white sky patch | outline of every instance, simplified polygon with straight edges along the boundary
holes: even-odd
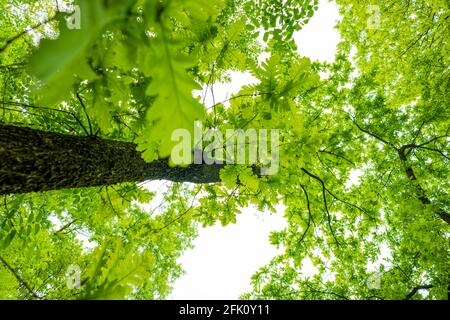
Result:
[[[52,223],[52,227],[51,229],[52,231],[56,231],[61,228],[63,224],[59,218],[54,214],[50,214],[47,219]]]
[[[321,62],[327,62],[332,63],[335,59],[335,55],[337,51],[337,46],[340,40],[340,35],[335,26],[339,18],[338,8],[335,3],[322,0],[319,3],[319,8],[307,25],[294,36],[295,41],[298,47],[298,52],[303,56],[309,57],[313,61],[317,60]]]
[[[308,278],[313,276],[319,273],[319,271],[314,265],[309,257],[306,257],[302,262],[301,272],[303,275],[303,276]]]
[[[284,250],[277,249],[269,243],[269,233],[275,230],[281,230],[286,227],[286,221],[281,217],[284,210],[283,206],[277,206],[277,213],[259,212],[254,208],[246,208],[237,218],[237,223],[224,227],[219,224],[199,230],[199,236],[195,241],[195,248],[186,252],[179,261],[187,273],[175,283],[175,289],[168,299],[238,299],[241,294],[251,289],[251,277],[257,269],[269,263],[272,258]]]
[[[364,172],[362,169],[353,169],[351,170],[350,171],[349,178],[344,186],[349,189],[350,187],[359,185],[360,181],[359,180],[360,176],[362,176]]]

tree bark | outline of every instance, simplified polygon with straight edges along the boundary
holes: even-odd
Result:
[[[418,181],[413,169],[410,165],[407,164],[406,147],[408,146],[404,146],[398,150],[398,154],[400,159],[405,166],[404,169],[407,176],[411,181],[415,183],[416,190],[416,194],[420,202],[425,205],[430,205],[431,201],[428,197],[425,191]],[[450,225],[450,214],[442,209],[438,209],[437,214],[443,221]]]
[[[40,192],[52,190],[110,185],[125,182],[140,182],[148,180],[167,180],[177,182],[206,183],[220,182],[219,172],[223,165],[219,164],[208,165],[204,164],[197,165],[193,164],[186,167],[170,167],[167,159],[157,160],[151,163],[147,163],[143,160],[134,143],[109,140],[88,136],[75,136],[37,130],[29,128],[0,124],[0,195],[34,192]]]

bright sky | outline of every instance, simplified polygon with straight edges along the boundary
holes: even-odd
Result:
[[[219,225],[201,229],[198,237],[194,242],[194,249],[189,250],[181,257],[180,262],[186,273],[175,283],[174,290],[168,299],[238,299],[241,294],[251,289],[250,283],[252,275],[261,267],[267,264],[276,255],[280,253],[269,242],[268,238],[271,231],[283,229],[286,223],[283,217],[283,208],[279,206],[276,214],[265,212],[259,212],[253,208],[245,208],[237,218],[237,223],[223,227]],[[339,17],[337,8],[334,3],[322,0],[319,4],[319,9],[309,23],[295,37],[301,55],[309,57],[313,60],[333,62],[336,51],[336,47],[339,41],[339,34],[334,26]],[[230,94],[238,92],[241,86],[252,81],[252,77],[247,73],[233,73],[231,84],[219,84],[214,86],[214,93],[216,102],[225,100]],[[213,101],[209,92],[206,98],[206,104],[211,105]]]

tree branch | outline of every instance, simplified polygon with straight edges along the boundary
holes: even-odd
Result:
[[[198,195],[201,191],[202,190],[202,186],[200,186],[194,195],[192,199],[189,207],[182,213],[173,220],[168,223],[162,227],[155,229],[151,229],[150,231],[154,233],[157,232],[159,232],[169,227],[173,224],[178,221],[190,212],[190,211],[194,206],[195,201]]]
[[[431,200],[427,196],[426,192],[418,181],[417,177],[411,165],[407,164],[407,156],[405,152],[409,145],[405,145],[398,149],[398,154],[401,161],[404,166],[404,169],[407,176],[412,182],[416,182],[415,184],[416,190],[416,194],[419,200],[423,205],[427,205],[431,204]],[[450,214],[446,212],[442,209],[440,209],[435,213],[443,220],[448,224],[450,224]]]
[[[300,240],[299,239],[299,243],[303,242],[304,239],[310,227],[312,218],[312,215],[310,207],[310,202],[308,194],[305,187],[301,184],[300,185],[300,186],[304,192],[307,203],[308,217],[308,221],[306,230],[303,233]]]
[[[331,217],[328,208],[326,196],[326,188],[324,183],[322,179],[306,170],[305,168],[301,168],[302,171],[319,182],[321,184],[322,188],[322,193],[324,204],[325,211],[327,216],[327,222],[330,229],[332,235],[337,245],[340,246],[340,243],[337,238],[332,227],[331,222]]]
[[[79,93],[76,93],[76,96],[82,107],[86,116],[88,122],[90,135],[93,136],[93,130],[90,118],[88,114],[84,103]]]
[[[343,159],[344,160],[349,163],[354,167],[356,167],[356,164],[350,160],[345,157],[341,155],[336,154],[332,152],[325,150],[319,150],[320,153],[323,153],[331,155],[337,158]]]
[[[386,140],[380,136],[361,127],[354,119],[350,117],[351,120],[356,126],[359,130],[369,135],[383,143],[395,149],[395,150],[399,150],[398,149],[395,145],[390,142]]]
[[[4,52],[12,43],[26,34],[30,31],[37,29],[42,26],[56,19],[57,15],[54,15],[54,16],[47,20],[42,22],[34,26],[29,29],[25,30],[10,38],[6,40],[5,44],[1,47],[0,48],[0,53]]]
[[[89,135],[89,133],[86,129],[81,121],[76,115],[76,114],[70,111],[63,110],[44,107],[26,104],[25,103],[9,101],[2,101],[1,104],[4,105],[9,105],[24,108],[28,108],[32,109],[43,110],[47,112],[60,112],[71,116],[80,126],[86,134],[87,135]],[[17,110],[11,110],[14,111],[19,111]]]
[[[54,232],[53,235],[56,235],[62,232],[67,229],[76,222],[79,220],[77,219],[75,219],[73,220],[60,228],[60,229]]]
[[[13,268],[5,261],[3,257],[0,256],[0,262],[11,272],[21,285],[25,287],[31,297],[41,300],[42,298],[34,292],[25,280],[21,278],[21,277],[14,268]]]
[[[424,285],[420,286],[417,286],[412,289],[405,297],[404,300],[409,300],[420,290],[427,290],[433,288],[433,285]]]

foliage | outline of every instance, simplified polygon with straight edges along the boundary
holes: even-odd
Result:
[[[446,299],[449,280],[449,245],[448,218],[444,219],[442,213],[449,212],[448,179],[442,178],[449,175],[449,132],[450,128],[448,55],[449,7],[443,2],[408,2],[380,1],[374,4],[379,12],[379,25],[372,26],[371,10],[362,2],[338,1],[343,19],[338,25],[342,37],[335,63],[322,66],[329,76],[322,87],[302,101],[302,109],[307,110],[305,130],[316,137],[313,143],[315,149],[305,153],[305,147],[294,151],[303,160],[297,160],[297,168],[303,166],[306,170],[291,169],[292,175],[287,176],[279,193],[287,195],[284,200],[288,208],[285,214],[289,224],[286,230],[272,234],[271,239],[274,245],[285,248],[285,252],[255,274],[253,278],[254,290],[242,296],[246,298],[309,299]],[[293,159],[293,155],[281,158]]]
[[[276,176],[258,177],[249,165],[227,166],[219,173],[224,183],[195,186],[175,182],[155,195],[139,183],[128,183],[115,186],[4,196],[0,208],[0,299],[159,299],[167,297],[175,280],[183,273],[176,260],[191,245],[199,226],[235,223],[237,213],[250,204],[271,212],[278,203],[284,203],[287,229],[272,233],[270,241],[285,251],[252,276],[253,289],[241,297],[251,299],[446,299],[450,272],[449,231],[449,156],[450,130],[449,59],[450,9],[447,1],[374,1],[381,21],[373,26],[373,13],[364,2],[337,0],[342,18],[338,25],[342,38],[334,63],[313,62],[297,54],[293,36],[317,11],[318,1],[175,0],[59,1],[58,5],[72,11],[77,4],[81,13],[81,30],[68,29],[65,20],[69,16],[58,11],[53,0],[27,1],[9,0],[0,3],[0,121],[54,132],[136,142],[146,161],[170,157],[172,130],[182,128],[192,131],[194,121],[202,118],[208,127],[219,129],[280,129],[280,171]],[[208,90],[218,82],[226,82],[230,71],[248,71],[258,80],[224,102],[216,102],[208,112],[192,92],[202,86]],[[79,288],[68,288],[66,270],[74,265],[81,269]],[[270,53],[265,61],[257,62],[262,52]],[[375,280],[380,286],[367,285]],[[262,32],[263,44],[257,41]]]

